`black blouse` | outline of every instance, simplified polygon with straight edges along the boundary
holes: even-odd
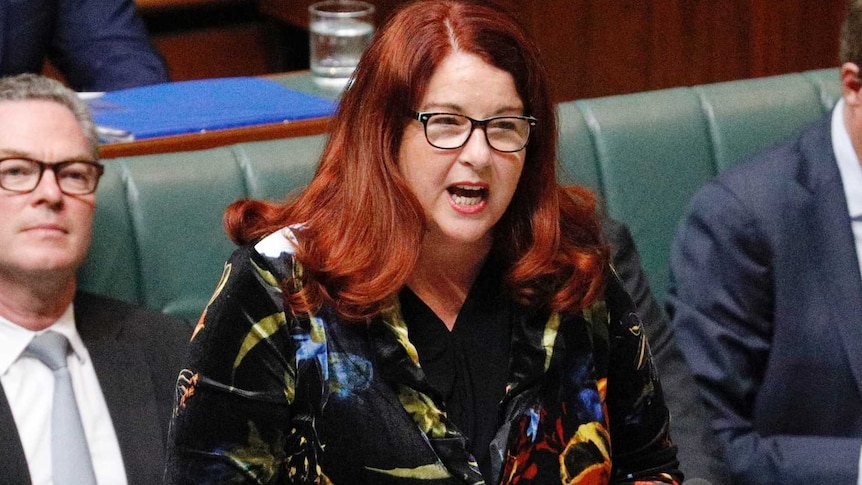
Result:
[[[509,349],[511,344],[512,310],[501,286],[502,276],[494,264],[486,264],[480,272],[461,309],[451,332],[427,305],[409,289],[405,288],[399,295],[402,315],[407,326],[410,340],[417,349],[421,366],[429,382],[441,394],[448,416],[468,439],[468,450],[474,455],[486,480],[491,484],[489,445],[500,425],[499,403],[504,397],[509,364]]]

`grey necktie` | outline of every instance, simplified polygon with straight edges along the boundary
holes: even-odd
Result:
[[[33,339],[23,354],[38,359],[52,370],[55,380],[52,417],[52,466],[53,484],[58,485],[95,485],[96,483],[90,455],[73,389],[66,358],[69,348],[69,343],[66,337],[54,331],[47,331]]]

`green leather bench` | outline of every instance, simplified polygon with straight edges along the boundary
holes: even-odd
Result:
[[[585,184],[598,192],[609,215],[628,224],[639,249],[655,295],[661,299],[666,294],[668,249],[676,226],[693,191],[708,180],[746,156],[789,137],[802,126],[828,113],[841,94],[837,68],[777,76],[576,101],[560,104],[560,182]],[[325,137],[317,136],[239,144],[207,150],[105,160],[106,172],[99,188],[93,243],[88,260],[80,272],[80,287],[195,320],[207,302],[233,246],[222,231],[222,211],[230,202],[243,197],[279,199],[303,186],[311,179]]]

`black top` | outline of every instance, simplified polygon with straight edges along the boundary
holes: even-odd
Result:
[[[429,382],[442,396],[449,417],[468,439],[468,449],[476,459],[484,477],[490,482],[490,464],[489,445],[500,425],[499,404],[504,396],[509,364],[509,349],[511,341],[511,308],[501,287],[502,276],[494,264],[486,264],[480,272],[459,313],[451,332],[426,304],[406,287],[399,295],[402,315],[408,328],[409,336],[418,353],[421,366]]]

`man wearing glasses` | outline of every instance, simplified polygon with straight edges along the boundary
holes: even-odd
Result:
[[[76,291],[76,271],[85,259],[90,244],[97,185],[104,168],[99,163],[94,126],[85,104],[58,82],[31,74],[0,79],[0,172],[0,389],[0,480],[5,484],[150,484],[161,482],[164,448],[175,380],[190,330],[183,322],[125,303]]]

